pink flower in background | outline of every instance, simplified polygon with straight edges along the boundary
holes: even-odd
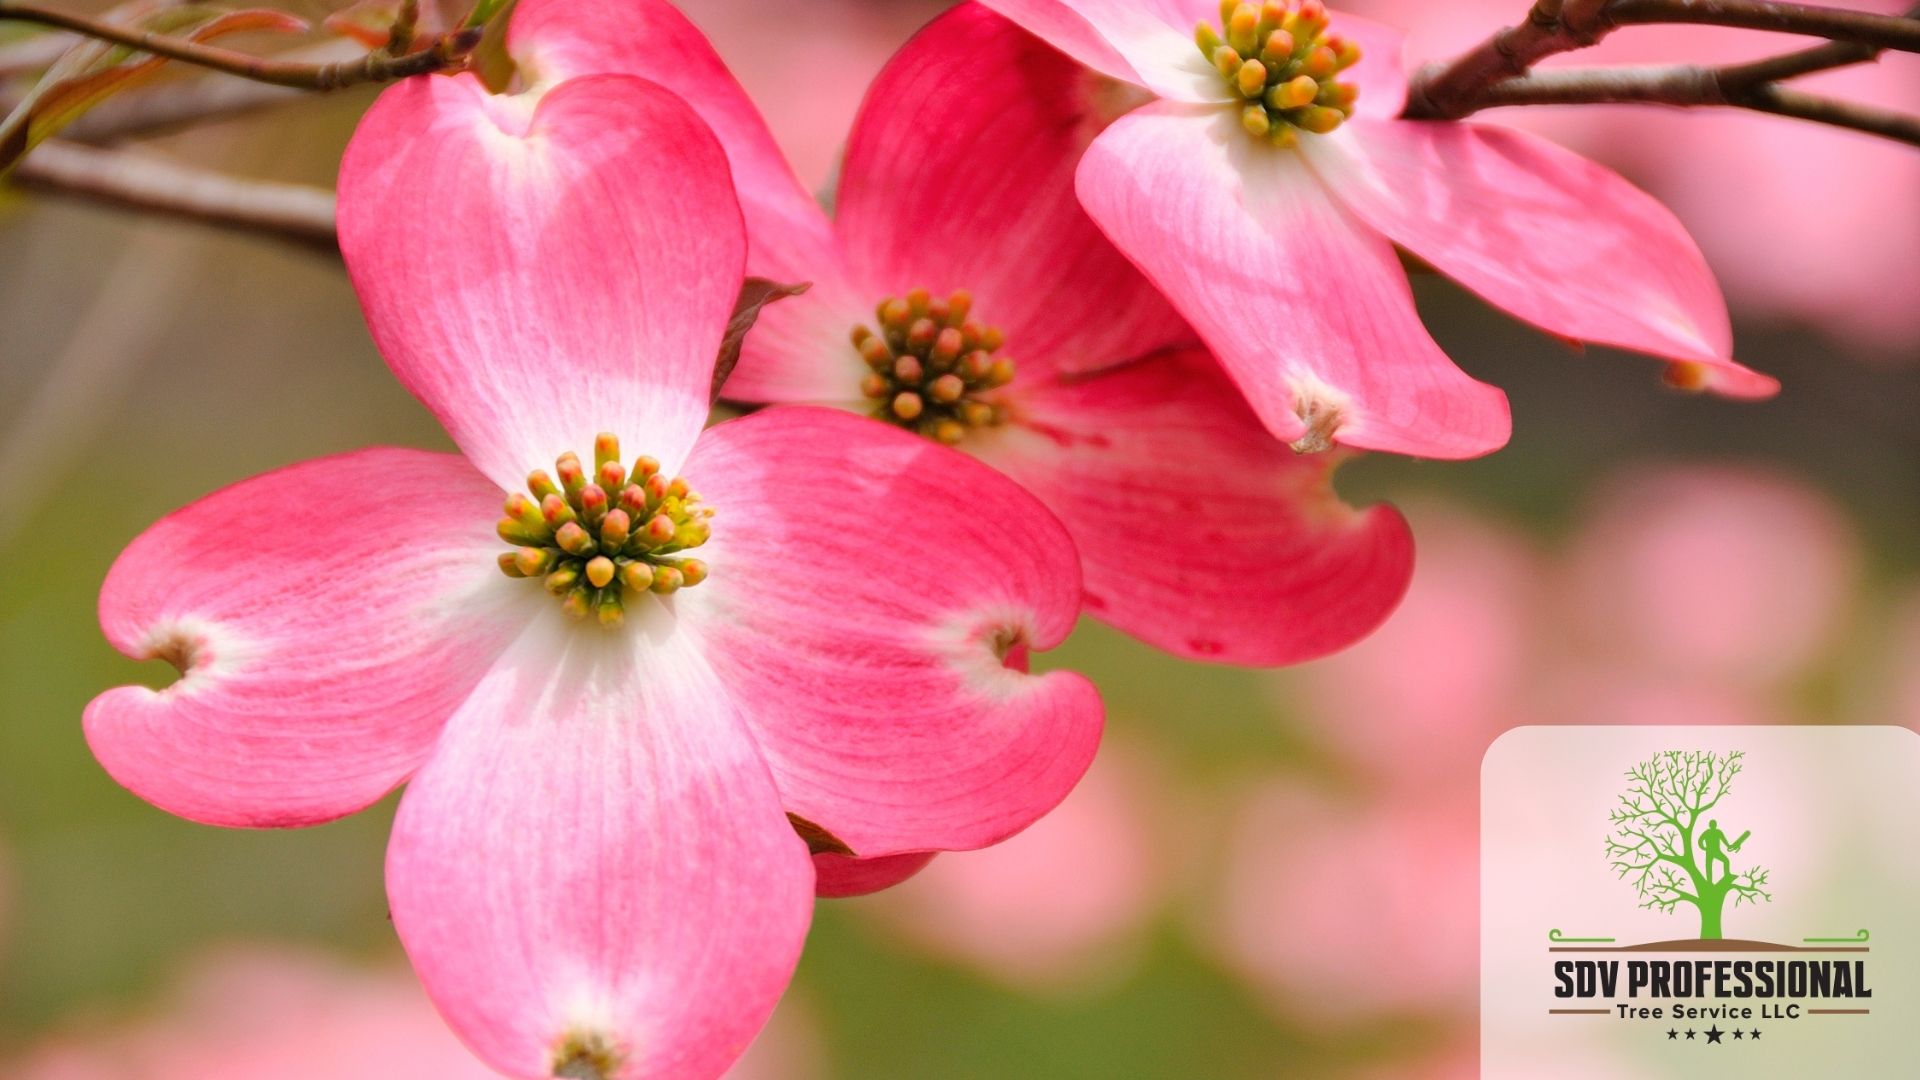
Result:
[[[111,1028],[93,1021],[63,1030],[0,1071],[11,1080],[493,1080],[499,1075],[476,1060],[446,1028],[415,981],[403,972],[351,969],[316,953],[254,947],[219,950],[196,963],[171,996],[164,1013],[136,1023]],[[818,1042],[804,1016],[785,1003],[739,1064],[727,1074],[729,1080],[799,1080],[820,1075]]]
[[[1693,467],[1631,470],[1604,486],[1572,551],[1568,574],[1583,657],[1612,655],[1649,672],[1687,675],[1719,685],[1788,684],[1807,670],[1834,640],[1846,617],[1860,571],[1860,555],[1849,523],[1828,498],[1803,484],[1751,468]]]
[[[1022,483],[1063,519],[1081,551],[1089,613],[1179,656],[1240,664],[1279,665],[1337,650],[1373,630],[1395,606],[1411,570],[1411,541],[1403,520],[1388,508],[1355,513],[1334,496],[1329,478],[1338,456],[1299,457],[1269,437],[1204,351],[1180,347],[1192,332],[1095,228],[1074,197],[1072,175],[1086,144],[1111,117],[1113,89],[998,15],[967,4],[926,28],[883,71],[856,123],[832,222],[797,184],[753,108],[702,38],[661,0],[525,0],[517,26],[536,68],[577,74],[618,70],[661,80],[686,96],[720,132],[743,194],[756,273],[815,284],[810,294],[776,305],[753,331],[725,393],[737,401],[824,404],[860,411],[969,451]]]
[[[1125,973],[1139,952],[1143,932],[1175,876],[1179,876],[1183,807],[1174,803],[1141,754],[1108,743],[1083,782],[1059,808],[1020,836],[986,851],[941,857],[914,880],[873,902],[905,936],[929,950],[967,964],[1013,986],[1042,991],[1078,989]]]
[[[1151,90],[1160,100],[1125,116],[1094,140],[1078,172],[1079,197],[1102,229],[1160,286],[1212,347],[1271,431],[1305,449],[1338,443],[1433,457],[1466,457],[1496,449],[1510,432],[1505,396],[1454,368],[1422,327],[1393,247],[1398,245],[1509,312],[1565,338],[1635,349],[1687,365],[1706,384],[1738,396],[1769,396],[1777,384],[1731,361],[1731,335],[1720,291],[1693,243],[1667,210],[1608,170],[1534,136],[1488,125],[1398,121],[1407,86],[1396,32],[1327,11],[1317,0],[1232,6],[1208,0],[986,0],[1106,76]],[[1229,25],[1194,34],[1195,24],[1225,14]]]
[[[1695,110],[1583,106],[1500,110],[1486,115],[1554,138],[1632,175],[1667,203],[1697,237],[1735,304],[1754,320],[1809,319],[1849,342],[1898,358],[1911,356],[1920,337],[1920,276],[1913,273],[1914,252],[1920,249],[1920,160],[1907,148],[1868,136],[1732,110]],[[1715,27],[1622,27],[1596,48],[1551,59],[1545,67],[1648,63],[1725,64],[1743,62],[1802,46],[1803,38]],[[1347,0],[1347,8],[1407,28],[1416,58],[1430,61],[1449,59],[1522,16],[1526,5],[1506,0]],[[1920,96],[1920,61],[1890,53],[1874,64],[1858,65],[1794,83],[1810,91],[1907,111]],[[1810,0],[1820,4],[1897,14],[1910,8],[1909,0]]]
[[[1476,1001],[1478,957],[1477,817],[1474,801],[1343,797],[1316,793],[1291,776],[1254,793],[1235,819],[1222,881],[1212,891],[1220,907],[1206,915],[1205,937],[1224,962],[1270,996],[1281,1011],[1321,1022],[1347,1023],[1378,1013],[1430,1012],[1452,1006],[1470,1015]]]
[[[786,987],[808,926],[815,878],[807,842],[873,857],[987,845],[1017,832],[1063,798],[1091,760],[1102,722],[1096,691],[1076,673],[1024,674],[1024,656],[1066,637],[1080,605],[1072,542],[1040,504],[988,468],[903,433],[827,410],[775,410],[703,431],[713,367],[741,283],[747,244],[720,146],[683,102],[655,85],[619,76],[538,82],[523,94],[491,97],[473,76],[408,80],[381,95],[349,145],[341,179],[341,245],[375,339],[397,376],[442,420],[465,457],[384,448],[296,465],[207,497],[148,530],[114,564],[99,603],[107,638],[130,657],[170,659],[184,674],[165,691],[123,686],[97,697],[85,714],[88,742],[112,776],[155,805],[196,821],[233,826],[308,826],[360,810],[405,781],[386,866],[395,927],[435,1003],[467,1044],[493,1067],[522,1078],[586,1069],[606,1078],[716,1076],[745,1048]],[[630,470],[608,429],[646,440]],[[568,452],[553,475],[535,470],[557,453],[591,446],[591,467]]]
[[[1404,605],[1379,633],[1344,653],[1274,677],[1271,686],[1360,776],[1377,783],[1471,800],[1482,752],[1503,729],[1523,724],[1760,723],[1806,720],[1788,692],[1830,656],[1850,615],[1861,570],[1858,540],[1841,511],[1819,491],[1785,476],[1747,468],[1643,465],[1608,479],[1563,550],[1544,551],[1526,537],[1464,510],[1429,504],[1410,510],[1425,550]]]

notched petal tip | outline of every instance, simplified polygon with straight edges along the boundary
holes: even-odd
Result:
[[[611,1040],[596,1032],[574,1032],[564,1037],[554,1054],[552,1076],[558,1080],[616,1080],[621,1062],[628,1056],[617,1048]]]
[[[847,857],[857,857],[856,852],[828,829],[790,811],[786,815],[794,831],[807,843],[810,855],[826,854]]]
[[[177,677],[155,692],[168,693],[202,685],[213,675],[232,666],[244,651],[240,643],[218,625],[199,619],[172,619],[149,628],[131,647],[122,644],[121,651],[134,660],[143,661],[162,660],[174,669]]]

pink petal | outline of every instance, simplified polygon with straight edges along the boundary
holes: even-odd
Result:
[[[726,152],[749,233],[748,272],[777,281],[813,283],[809,297],[773,304],[762,311],[726,389],[731,400],[824,401],[856,392],[863,369],[848,348],[843,350],[856,369],[843,378],[818,363],[820,341],[843,343],[852,325],[844,314],[865,311],[878,301],[851,290],[838,239],[824,211],[795,175],[753,103],[700,30],[665,0],[528,0],[515,11],[510,44],[525,73],[550,83],[593,74],[625,74],[656,82],[683,98],[715,132]],[[794,356],[806,356],[807,363],[790,363]]]
[[[933,851],[866,859],[828,853],[815,854],[813,858],[816,874],[816,895],[828,898],[847,898],[871,894],[893,887],[916,875],[936,857]]]
[[[1503,393],[1466,376],[1440,351],[1418,319],[1406,278],[1389,243],[1335,205],[1298,155],[1256,144],[1228,111],[1160,103],[1125,116],[1093,142],[1078,172],[1078,189],[1084,205],[1112,239],[1155,281],[1207,341],[1271,432],[1290,442],[1308,433],[1303,415],[1337,413],[1336,439],[1345,445],[1438,458],[1472,457],[1499,448],[1510,434],[1510,421]]]
[[[828,410],[782,407],[722,425],[704,437],[685,475],[716,509],[712,540],[703,550],[712,580],[675,597],[682,617],[691,620],[771,765],[786,809],[824,828],[861,857],[975,848],[999,841],[1029,824],[1064,797],[1091,760],[1103,721],[1097,693],[1083,677],[1063,670],[1033,677],[1014,667],[1028,652],[1057,646],[1073,628],[1081,594],[1077,560],[1067,533],[1033,497],[976,460],[888,425]]]
[[[702,32],[666,0],[526,0],[514,11],[509,47],[527,71],[548,84],[597,73],[633,75],[659,84],[685,100],[716,134],[727,154],[750,231],[750,273],[785,281],[806,281],[818,258],[836,250],[825,212],[796,176],[753,103]],[[761,245],[761,235],[781,237],[779,245]],[[802,261],[793,257],[801,253],[815,257]]]
[[[1774,383],[1730,361],[1732,338],[1724,299],[1700,251],[1670,211],[1616,173],[1529,133],[1486,125],[1361,119],[1329,138],[1305,140],[1302,148],[1325,183],[1350,210],[1396,242],[1507,311],[1559,336],[1627,348],[1724,369],[1741,385]]]
[[[707,417],[709,384],[722,334],[741,284],[746,244],[724,157],[705,125],[677,98],[657,86],[624,77],[575,79],[539,95],[489,96],[475,77],[411,79],[387,89],[364,118],[341,167],[340,242],[377,344],[402,382],[433,410],[480,470],[508,489],[564,451],[584,451],[601,430],[647,439],[640,449],[676,469]]]
[[[183,669],[182,679],[161,691],[126,685],[103,693],[86,708],[85,732],[93,752],[114,779],[168,812],[209,824],[261,827],[317,824],[357,811],[382,797],[424,762],[441,727],[522,624],[524,583],[505,580],[496,565],[499,491],[455,456],[382,448],[300,464],[225,489],[167,517],[139,537],[117,560],[101,591],[102,627],[113,646],[135,659],[167,658]]]
[[[966,5],[933,22],[892,59],[869,94],[849,145],[838,210],[839,227],[858,279],[873,283],[863,308],[915,287],[972,292],[977,320],[1001,328],[1024,377],[1048,371],[1109,366],[1193,338],[1183,321],[1086,216],[1074,191],[1074,170],[1089,141],[1112,119],[1110,97],[1101,80],[1011,22],[977,5]],[[845,341],[850,324],[836,327],[830,348],[847,369],[842,393],[852,397],[866,369]],[[928,116],[941,117],[938,131],[929,135]]]
[[[1402,517],[1388,506],[1357,513],[1339,500],[1330,478],[1344,454],[1298,455],[1271,438],[1204,352],[1165,356],[1081,380],[1055,380],[1021,389],[1015,407],[1017,426],[981,443],[979,454],[1035,494],[1065,522],[1081,552],[1089,613],[1155,646],[1186,658],[1253,666],[1289,664],[1336,651],[1371,633],[1392,612],[1407,588],[1413,569],[1412,535]],[[1166,530],[1166,543],[1143,541],[1143,531]]]
[[[742,1052],[774,1008],[796,963],[810,918],[813,875],[806,848],[784,817],[771,779],[725,689],[690,637],[662,618],[613,634],[573,624],[552,605],[502,659],[448,724],[434,756],[410,785],[394,826],[386,871],[395,926],[429,993],[453,1029],[494,1068],[528,1080],[554,1076],[570,1048],[598,1047],[618,1059],[608,1079],[716,1077]]]
[[[1192,37],[1201,6],[1212,8],[1203,17],[1217,22],[1219,6],[1211,0],[1202,6],[1197,0],[981,0],[983,6],[996,10],[1081,63],[1109,77],[1147,87],[1163,97],[1179,101],[1210,102],[1229,100],[1230,90],[1202,56]]]

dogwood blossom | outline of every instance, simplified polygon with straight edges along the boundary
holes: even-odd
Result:
[[[1441,458],[1474,456],[1502,446],[1511,427],[1504,395],[1455,368],[1421,325],[1395,246],[1446,274],[1497,306],[1564,338],[1637,350],[1680,363],[1680,380],[1740,396],[1767,396],[1777,384],[1731,361],[1731,334],[1722,295],[1699,251],[1667,209],[1613,173],[1534,136],[1489,125],[1398,120],[1408,90],[1396,31],[1327,10],[1319,0],[982,0],[1102,74],[1157,96],[1094,139],[1078,172],[1078,194],[1093,218],[1191,320],[1272,432],[1306,450],[1338,444]]]
[[[809,849],[876,858],[989,845],[1021,829],[1062,798],[1089,764],[1102,724],[1097,692],[1077,673],[1025,674],[1025,656],[1063,640],[1079,611],[1080,579],[1069,536],[1036,500],[986,467],[899,431],[824,409],[775,410],[703,430],[716,357],[743,279],[747,243],[722,148],[686,104],[656,85],[628,77],[529,78],[520,93],[491,95],[474,75],[411,79],[384,92],[351,140],[340,178],[340,243],[375,340],[396,375],[442,420],[461,456],[382,448],[304,463],[239,484],[171,515],[135,541],[110,571],[99,604],[107,637],[130,657],[170,659],[183,675],[169,688],[120,687],[94,699],[84,721],[92,750],[114,778],[159,807],[203,823],[251,827],[312,825],[360,810],[405,782],[386,867],[394,925],[430,995],[458,1035],[493,1067],[515,1077],[714,1077],[725,1070],[771,1013],[801,952],[816,882]],[[641,441],[642,456],[626,459],[614,431]]]

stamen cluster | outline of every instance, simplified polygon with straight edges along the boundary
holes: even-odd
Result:
[[[1328,33],[1329,15],[1322,0],[1268,0],[1264,3],[1224,0],[1220,6],[1225,35],[1204,21],[1196,29],[1196,41],[1202,53],[1247,104],[1241,110],[1242,125],[1252,134],[1282,148],[1297,146],[1298,132],[1332,133],[1352,114],[1359,88],[1334,79],[1359,61],[1362,52],[1355,43]]]
[[[666,595],[699,584],[709,576],[706,563],[679,555],[708,541],[713,510],[681,479],[662,476],[659,461],[646,455],[637,459],[630,473],[621,463],[618,438],[604,433],[596,438],[594,474],[589,478],[578,455],[568,451],[555,462],[557,479],[540,469],[528,476],[529,495],[516,492],[507,498],[497,534],[517,550],[499,556],[499,567],[511,578],[541,578],[547,590],[562,599],[564,610],[579,619],[593,613],[604,627],[622,624],[627,593]]]
[[[877,403],[872,414],[947,445],[959,443],[971,429],[999,426],[1006,420],[1005,408],[985,396],[1012,383],[1016,371],[1012,359],[994,356],[1005,342],[1000,330],[971,321],[972,295],[962,290],[946,298],[934,298],[927,289],[915,289],[902,298],[889,298],[878,305],[879,333],[862,324],[852,331],[852,343],[872,372],[861,383],[862,395]]]

